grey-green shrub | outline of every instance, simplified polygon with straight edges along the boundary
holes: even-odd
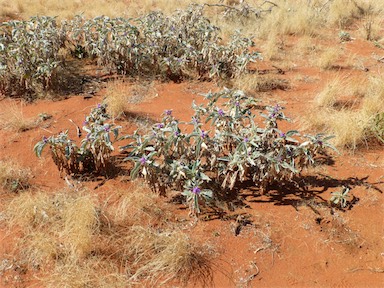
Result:
[[[114,151],[113,142],[118,140],[118,131],[121,126],[116,126],[112,123],[108,123],[109,116],[106,112],[106,104],[99,104],[96,108],[92,109],[90,115],[86,117],[83,128],[87,135],[82,139],[80,147],[74,141],[68,138],[68,131],[62,132],[55,136],[45,137],[34,146],[34,151],[36,156],[40,157],[45,147],[49,146],[52,158],[60,171],[70,175],[79,175],[88,173],[93,174],[107,174],[110,167],[111,159],[111,153]],[[111,139],[111,133],[114,137],[114,140]]]
[[[291,181],[304,167],[314,164],[316,155],[327,153],[328,148],[334,148],[326,141],[333,137],[320,134],[315,136],[307,135],[302,136],[295,130],[284,132],[278,129],[278,121],[287,120],[282,107],[278,105],[266,108],[266,113],[254,113],[255,100],[251,97],[247,97],[242,91],[225,89],[216,93],[208,93],[205,97],[208,101],[208,105],[199,105],[193,104],[194,115],[190,123],[182,123],[192,127],[190,133],[182,132],[179,126],[180,122],[172,116],[171,110],[165,111],[163,120],[155,125],[150,133],[141,136],[137,131],[132,135],[128,135],[124,138],[131,139],[131,143],[123,148],[130,154],[125,160],[133,162],[134,166],[130,173],[133,179],[140,176],[145,178],[153,189],[165,193],[166,189],[170,188],[182,191],[189,201],[192,212],[196,213],[200,212],[198,197],[208,199],[215,196],[216,189],[231,191],[237,183],[250,179],[263,192],[268,190],[269,186],[275,182]],[[204,123],[210,124],[211,131],[204,130]],[[264,118],[263,125],[258,124],[257,117]]]
[[[0,91],[6,95],[15,94],[31,94],[51,88],[53,78],[62,60],[59,54],[59,50],[64,45],[66,36],[64,31],[57,25],[55,18],[46,16],[38,17],[36,16],[27,21],[14,20],[6,22],[0,23]]]

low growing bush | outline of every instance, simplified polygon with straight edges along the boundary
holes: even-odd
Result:
[[[89,55],[97,58],[99,64],[114,72],[131,75],[154,75],[177,80],[188,74],[195,71],[199,77],[233,77],[245,72],[248,63],[261,58],[258,53],[249,51],[249,47],[254,46],[254,41],[236,32],[229,43],[223,44],[219,36],[220,29],[212,24],[203,14],[203,5],[192,5],[184,10],[179,10],[167,17],[162,12],[153,12],[134,20],[125,18],[111,18],[103,16],[88,20],[84,19],[80,16],[76,16],[74,20],[66,23],[66,30],[70,31],[68,38],[76,51],[84,51]]]
[[[120,127],[106,121],[110,118],[106,111],[106,104],[100,104],[91,111],[90,115],[86,117],[83,128],[86,133],[86,137],[81,142],[81,146],[77,146],[75,142],[68,138],[68,130],[60,133],[59,135],[48,137],[44,137],[42,141],[38,142],[34,147],[35,154],[40,157],[44,148],[48,145],[50,149],[52,157],[60,172],[77,175],[87,173],[102,174],[106,174],[111,160],[111,154],[114,150],[113,143],[111,139],[111,132],[114,136],[114,140],[118,140],[118,131]]]
[[[326,154],[328,148],[334,148],[326,141],[333,137],[320,134],[315,136],[301,135],[295,130],[284,132],[278,128],[278,121],[288,120],[283,111],[283,106],[266,107],[266,113],[254,113],[255,100],[246,96],[242,91],[230,90],[226,89],[217,93],[208,93],[205,97],[207,104],[199,105],[193,104],[194,115],[191,122],[182,124],[190,126],[191,132],[182,132],[179,126],[182,123],[172,116],[172,110],[165,111],[162,121],[156,124],[148,134],[140,135],[138,131],[124,138],[131,139],[131,143],[122,148],[130,153],[126,160],[132,162],[134,166],[131,172],[131,178],[143,177],[151,186],[155,190],[165,193],[167,187],[182,191],[190,204],[192,213],[200,213],[199,199],[210,200],[218,190],[231,191],[238,182],[250,180],[263,191],[267,191],[269,186],[275,182],[289,181],[305,167],[315,163],[315,157],[320,154]],[[264,119],[262,126],[258,124],[258,116]],[[205,130],[209,123],[212,130]]]
[[[7,94],[15,94],[19,95],[24,94],[33,94],[51,88],[52,79],[55,75],[55,73],[62,60],[59,54],[59,50],[63,47],[66,37],[65,32],[57,24],[55,18],[46,16],[38,17],[36,16],[27,21],[14,20],[6,22],[0,23],[0,93]]]

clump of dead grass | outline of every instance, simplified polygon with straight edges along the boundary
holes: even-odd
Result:
[[[360,34],[365,40],[372,41],[378,41],[382,39],[383,37],[382,29],[383,19],[382,20],[383,16],[384,13],[381,13],[377,15],[368,14],[363,18],[362,22],[359,26],[358,30]]]
[[[159,196],[153,193],[147,193],[146,188],[138,186],[133,188],[132,194],[124,190],[118,190],[114,192],[113,197],[114,199],[110,198],[104,209],[109,217],[116,225],[127,226],[132,226],[138,223],[143,222],[150,226],[165,222],[167,222],[171,217],[171,213],[159,202]]]
[[[44,1],[34,0],[16,0],[11,2],[3,0],[0,0],[0,6],[5,8],[0,11],[0,16],[5,16],[9,15],[13,18],[19,18],[26,19],[32,16],[39,15],[56,16],[60,19],[70,19],[75,15],[83,14],[87,18],[92,17],[96,17],[101,15],[105,15],[111,17],[137,17],[151,11],[158,10],[168,14],[172,13],[176,8],[180,9],[184,8],[190,4],[195,2],[200,3],[218,3],[214,0],[192,0],[178,2],[163,0],[126,1],[122,0],[114,0],[112,5],[106,5],[106,2],[102,0],[72,0],[60,1],[48,0]]]
[[[340,60],[341,55],[342,57],[342,52],[340,48],[335,47],[331,48],[327,48],[318,55],[317,59],[314,60],[316,66],[323,70],[330,70],[336,68],[338,68],[337,61]]]
[[[312,5],[308,5],[307,1],[299,0],[301,1],[279,1],[275,2],[278,6],[272,12],[264,17],[262,23],[260,23],[259,32],[258,36],[264,39],[268,39],[270,35],[315,35],[318,27],[321,22],[321,18],[316,13],[316,11]]]
[[[74,265],[70,262],[58,263],[50,273],[44,279],[45,286],[54,288],[59,287],[94,287],[107,288],[111,287],[113,288],[118,287],[123,288],[134,286],[128,280],[126,275],[122,274],[117,266],[112,261],[108,261],[105,258],[97,256],[91,256],[86,259],[87,260]]]
[[[383,78],[370,78],[364,94],[360,87],[347,84],[355,82],[355,79],[341,79],[337,77],[326,86],[316,97],[312,109],[317,113],[309,113],[306,117],[305,124],[306,128],[314,129],[320,131],[325,131],[336,136],[333,141],[336,146],[341,147],[345,147],[353,150],[362,145],[369,146],[369,142],[374,139],[381,140],[382,131],[383,127],[377,125],[384,125],[376,120],[384,113],[384,97]],[[355,100],[343,101],[341,99],[346,95]]]
[[[364,11],[362,6],[357,3],[362,1],[339,0],[334,1],[330,1],[327,13],[327,21],[332,25],[336,25],[342,29],[348,28],[354,21],[360,18],[364,15]]]
[[[243,90],[246,94],[252,95],[256,92],[266,92],[274,90],[286,90],[290,88],[290,84],[288,80],[278,77],[274,75],[262,75],[250,74],[246,74],[240,77],[235,78],[231,84],[232,87]]]
[[[0,114],[0,128],[1,128],[18,132],[23,132],[34,128],[39,125],[39,119],[26,118],[23,112],[21,104],[20,107],[14,103],[13,103],[9,105],[1,105],[0,109],[2,112]]]
[[[281,61],[283,60],[282,53],[284,49],[284,43],[283,36],[278,35],[277,32],[271,32],[268,38],[264,44],[263,45],[263,58],[272,61]]]
[[[108,83],[106,88],[105,99],[105,103],[107,104],[107,108],[109,112],[113,118],[118,118],[127,111],[129,100],[129,96],[131,92],[130,85],[129,83],[123,80],[116,80]]]
[[[87,189],[65,190],[52,194],[44,192],[24,193],[17,196],[9,203],[6,212],[6,220],[10,227],[18,227],[22,235],[18,243],[18,257],[29,263],[29,269],[41,270],[41,282],[49,287],[129,287],[135,284],[146,283],[158,284],[170,281],[178,281],[184,284],[191,280],[206,284],[211,279],[210,260],[213,251],[207,246],[196,242],[170,222],[171,216],[160,202],[157,195],[151,194],[145,189],[141,187],[127,191],[115,191],[102,205]]]
[[[91,252],[92,246],[92,236],[96,232],[98,221],[93,197],[89,194],[82,192],[78,195],[65,191],[61,191],[54,195],[49,195],[43,192],[31,193],[24,193],[13,199],[9,205],[7,211],[10,225],[19,227],[23,229],[25,236],[22,240],[21,245],[25,246],[23,250],[24,256],[29,262],[35,265],[40,265],[58,259],[70,259],[71,262],[77,262],[84,258]]]
[[[129,244],[128,251],[132,258],[137,260],[132,264],[139,267],[131,277],[133,281],[140,279],[150,280],[153,285],[160,285],[165,283],[172,279],[177,278],[184,284],[190,281],[195,281],[199,282],[205,286],[211,282],[211,268],[207,259],[206,250],[197,243],[194,243],[192,239],[184,233],[178,230],[161,232],[151,229],[135,226],[131,230],[127,240]]]
[[[16,0],[11,2],[3,0],[0,0],[0,6],[7,8],[2,14],[6,13],[18,18],[27,19],[32,16],[38,15],[55,16],[59,17],[61,19],[69,19],[78,14],[83,14],[88,17],[95,17],[101,15],[106,15],[111,17],[126,16],[128,9],[127,1],[119,0],[114,1],[113,5],[105,5],[105,1],[99,0],[90,1],[88,0],[76,0],[58,1],[48,0],[44,1],[30,0]]]
[[[333,107],[338,99],[344,88],[343,83],[344,85],[343,80],[339,77],[335,77],[327,83],[323,89],[316,95],[314,100],[317,107],[321,107],[328,108]]]
[[[0,186],[4,191],[15,192],[22,190],[28,189],[30,186],[30,180],[32,176],[30,169],[22,167],[14,161],[10,160],[0,160]]]
[[[142,81],[139,83],[131,83],[123,79],[118,79],[108,83],[106,89],[106,95],[105,102],[107,105],[109,113],[111,114],[113,118],[118,118],[124,115],[129,109],[129,104],[137,104],[150,99],[157,95],[154,86],[154,82]]]

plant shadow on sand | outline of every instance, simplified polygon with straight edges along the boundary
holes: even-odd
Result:
[[[357,177],[351,177],[344,179],[338,179],[322,174],[316,175],[308,175],[298,176],[290,182],[278,183],[273,184],[268,187],[268,192],[262,194],[260,189],[250,180],[239,183],[233,191],[225,191],[218,189],[219,193],[216,193],[216,199],[209,203],[203,213],[203,220],[213,220],[217,219],[224,220],[230,220],[235,219],[241,215],[243,219],[247,215],[240,211],[236,212],[236,208],[251,208],[250,203],[272,203],[275,205],[291,205],[296,211],[300,205],[307,205],[315,214],[320,215],[319,208],[321,207],[331,209],[331,213],[335,209],[344,212],[347,210],[351,210],[360,199],[352,195],[344,209],[334,206],[327,200],[323,198],[323,194],[333,188],[350,187],[348,188],[363,187],[372,189],[379,193],[384,193],[378,186],[384,183],[384,181],[373,183],[368,180],[369,176],[359,178]],[[183,203],[182,197],[175,196],[171,202]]]
[[[274,203],[274,205],[290,205],[297,210],[301,204],[306,203],[316,214],[320,214],[315,207],[317,206],[332,207],[328,200],[323,198],[322,194],[326,192],[331,188],[338,188],[347,187],[351,188],[360,187],[364,187],[373,189],[380,193],[384,192],[377,186],[380,184],[384,184],[383,182],[372,183],[368,181],[369,176],[359,178],[357,177],[349,177],[345,179],[339,179],[321,174],[317,175],[309,175],[297,177],[293,182],[277,183],[269,187],[269,192],[261,197],[255,193],[259,190],[254,187],[243,187],[252,192],[253,193],[242,193],[241,197],[249,202],[268,203]],[[350,210],[360,199],[354,196],[347,203],[346,209],[340,209],[341,211]]]
[[[53,90],[54,94],[59,96],[54,96],[59,100],[70,96],[77,95],[82,95],[85,99],[93,97],[100,89],[102,83],[108,81],[109,73],[99,74],[100,71],[89,73],[89,71],[94,71],[94,66],[92,69],[88,69],[84,68],[85,61],[89,61],[82,59],[74,59],[70,60],[67,60],[62,68],[58,70],[56,77],[52,80],[54,81]],[[93,66],[95,64],[89,63]]]

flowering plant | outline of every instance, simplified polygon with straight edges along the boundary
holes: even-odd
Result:
[[[12,20],[7,22],[0,23],[0,92],[11,94],[12,93],[26,93],[30,94],[51,88],[52,81],[51,81],[62,61],[59,51],[63,46],[65,42],[65,32],[59,28],[54,17],[50,17],[44,16],[40,17],[36,16],[27,21]]]
[[[232,77],[237,76],[245,71],[249,62],[253,62],[262,58],[258,52],[249,52],[249,47],[255,45],[252,40],[236,32],[229,43],[223,43],[219,37],[220,28],[211,24],[209,19],[205,17],[203,11],[204,5],[193,4],[184,10],[178,10],[168,17],[160,12],[152,12],[135,20],[123,18],[110,18],[106,16],[102,16],[87,20],[80,16],[76,16],[73,20],[66,23],[69,41],[75,49],[79,47],[89,55],[96,57],[98,63],[112,71],[116,71],[122,74],[136,75],[141,74],[159,76],[174,80],[178,80],[197,71],[198,77]]]
[[[86,117],[83,128],[86,133],[85,138],[81,141],[81,145],[77,147],[76,143],[68,138],[68,130],[60,133],[57,136],[43,137],[42,141],[38,142],[34,147],[35,154],[40,158],[44,148],[49,145],[52,157],[60,172],[64,172],[67,174],[74,174],[74,175],[86,173],[102,174],[107,172],[108,164],[110,164],[111,154],[114,151],[113,142],[118,140],[118,130],[122,127],[106,122],[110,117],[106,112],[106,104],[98,104],[98,106],[91,111],[90,115]],[[111,140],[111,132],[114,136],[114,141]]]
[[[133,162],[134,166],[131,172],[132,179],[141,176],[148,181],[152,188],[164,193],[167,187],[182,191],[189,201],[192,213],[200,213],[199,199],[209,200],[220,190],[231,191],[237,183],[247,180],[252,180],[255,185],[259,187],[262,193],[267,192],[272,183],[286,181],[293,181],[304,167],[315,164],[315,157],[320,154],[326,154],[328,148],[335,149],[327,141],[333,137],[320,134],[313,136],[307,135],[301,136],[298,131],[294,130],[283,132],[278,127],[278,121],[290,120],[284,115],[282,106],[266,107],[266,113],[255,113],[256,99],[246,96],[242,91],[225,89],[221,92],[205,94],[207,104],[198,105],[193,103],[192,107],[195,112],[191,121],[183,124],[191,127],[189,133],[180,131],[178,119],[174,118],[169,109],[164,113],[162,121],[154,125],[150,133],[141,135],[137,132],[124,138],[131,139],[131,143],[122,148],[128,151],[129,155],[126,160]],[[264,125],[257,124],[258,114],[264,119]],[[223,104],[218,105],[220,99],[227,100]],[[300,137],[307,141],[299,141]],[[211,130],[205,129],[210,126]]]

